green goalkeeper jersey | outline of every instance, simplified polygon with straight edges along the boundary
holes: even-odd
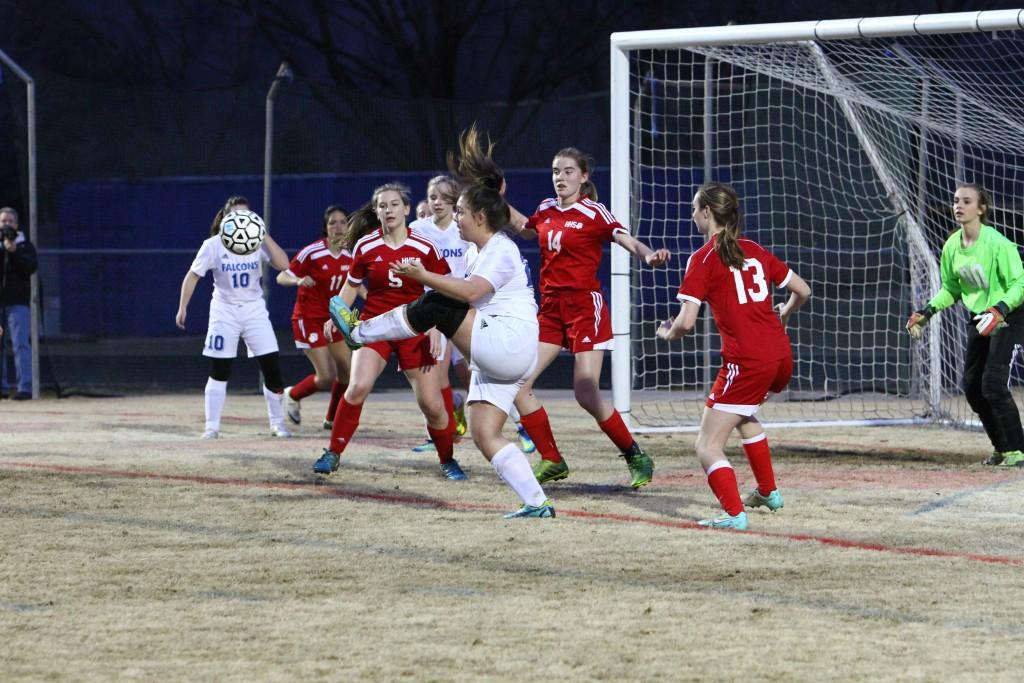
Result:
[[[991,226],[982,225],[978,239],[969,248],[964,248],[961,243],[963,228],[959,229],[948,238],[943,247],[940,266],[941,290],[928,302],[936,311],[944,309],[961,300],[972,313],[979,314],[1000,302],[1004,302],[1010,311],[1017,309],[1024,300],[1024,266],[1016,245]]]

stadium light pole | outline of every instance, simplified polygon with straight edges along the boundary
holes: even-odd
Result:
[[[37,160],[36,129],[35,80],[12,59],[4,51],[0,50],[0,61],[24,82],[26,86],[27,114],[28,170],[28,240],[38,247],[37,236]],[[39,326],[39,289],[37,272],[30,277],[30,334],[32,381],[32,398],[38,400],[40,391],[38,338]]]

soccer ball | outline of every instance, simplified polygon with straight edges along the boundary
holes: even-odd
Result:
[[[248,255],[254,253],[262,244],[266,236],[266,229],[263,220],[254,212],[242,209],[238,209],[225,214],[220,224],[220,234],[221,242],[227,250],[237,255]]]

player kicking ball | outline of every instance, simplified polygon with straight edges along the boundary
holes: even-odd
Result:
[[[476,445],[498,474],[522,500],[524,506],[504,517],[508,518],[556,516],[523,451],[500,434],[518,393],[537,365],[538,331],[536,303],[525,264],[516,245],[501,229],[510,221],[510,209],[496,188],[477,184],[463,190],[456,205],[456,218],[462,238],[478,247],[478,255],[468,266],[464,280],[428,272],[417,258],[391,262],[390,270],[432,289],[413,302],[361,322],[356,314],[337,296],[330,301],[331,322],[353,349],[374,342],[411,338],[436,327],[469,359],[472,373],[468,395],[470,432]]]

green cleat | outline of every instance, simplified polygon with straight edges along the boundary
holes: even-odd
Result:
[[[1024,467],[1024,452],[1018,451],[1010,451],[1003,454],[1005,456],[1003,460],[1000,464],[1001,467],[1016,467],[1020,468]]]
[[[998,451],[994,451],[989,457],[982,462],[983,465],[990,466],[996,466],[1001,465],[1005,458],[1006,454]]]
[[[713,519],[700,520],[698,524],[705,527],[719,529],[725,529],[746,530],[748,527],[748,520],[745,512],[741,512],[734,516],[725,514]]]
[[[744,501],[745,506],[749,508],[766,507],[772,512],[782,508],[784,504],[783,498],[777,489],[773,490],[768,496],[763,496],[755,486],[755,489],[748,495]]]
[[[556,517],[555,511],[549,501],[545,501],[541,506],[524,505],[518,510],[503,515],[505,519],[522,518],[552,518]]]
[[[623,453],[621,457],[625,458],[627,466],[632,477],[631,485],[635,490],[648,484],[652,481],[654,468],[654,462],[640,447],[635,441],[628,451]]]
[[[466,434],[468,427],[465,411],[465,402],[460,393],[453,393],[453,416],[456,423],[455,430],[455,434],[461,437]]]
[[[538,482],[542,484],[551,481],[555,481],[567,478],[569,474],[569,467],[564,459],[558,462],[541,459],[533,468],[533,472]]]

